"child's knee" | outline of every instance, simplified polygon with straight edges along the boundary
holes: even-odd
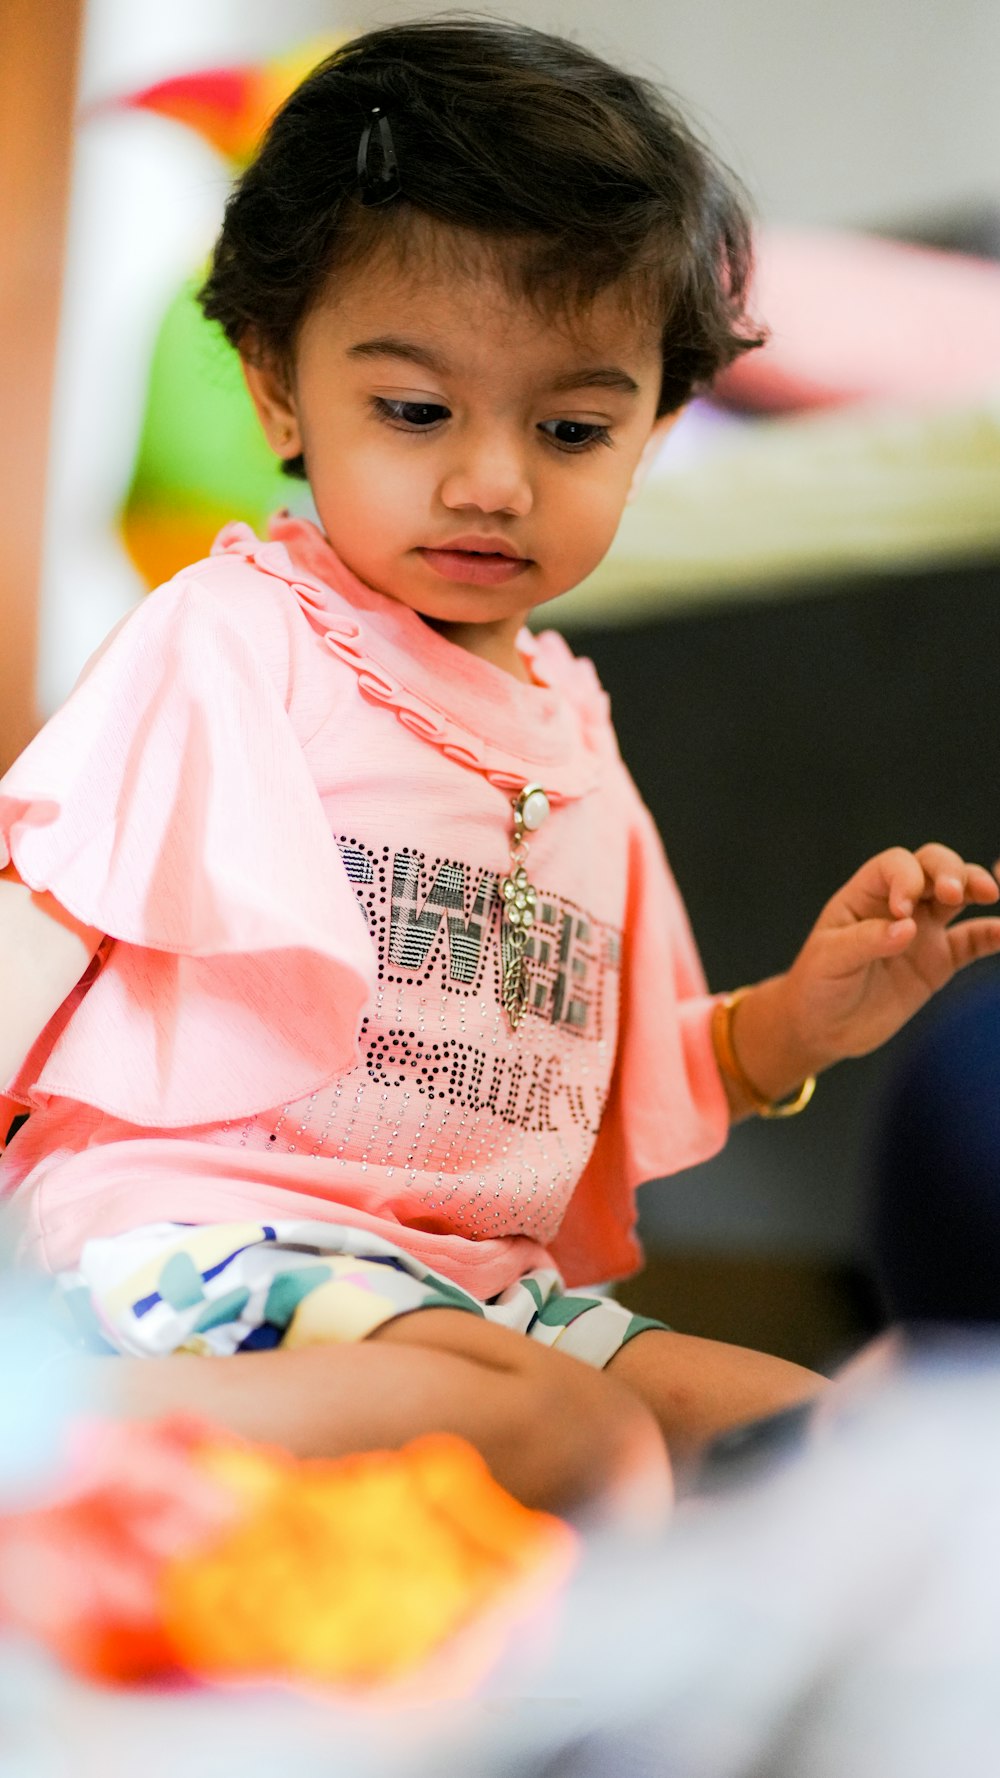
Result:
[[[545,1398],[538,1424],[558,1427],[583,1486],[579,1502],[582,1511],[647,1527],[661,1523],[672,1506],[674,1494],[671,1466],[664,1439],[649,1407],[607,1372],[594,1369],[577,1359],[534,1347],[541,1358],[556,1361],[541,1368],[536,1382]]]
[[[658,1523],[666,1514],[673,1498],[670,1466],[663,1440],[649,1407],[607,1374],[520,1335],[457,1310],[427,1310],[389,1323],[373,1337],[449,1353],[467,1367],[454,1403],[457,1414],[499,1478],[528,1503],[563,1512],[576,1511]]]

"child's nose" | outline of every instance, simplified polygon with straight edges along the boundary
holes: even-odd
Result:
[[[459,442],[455,454],[442,479],[440,494],[443,504],[450,509],[471,507],[486,513],[502,512],[525,517],[534,503],[525,450],[518,441],[493,430],[475,438],[467,436]]]

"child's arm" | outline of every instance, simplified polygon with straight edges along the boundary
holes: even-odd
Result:
[[[11,864],[0,872],[0,1088],[15,1073],[41,1031],[83,974],[102,940],[103,933],[78,921],[48,893],[31,891]],[[6,1131],[0,1130],[0,1148]]]
[[[804,1078],[846,1057],[866,1054],[891,1037],[957,971],[974,960],[1000,952],[1000,918],[983,918],[951,924],[964,909],[996,903],[1000,892],[992,874],[941,845],[929,844],[914,853],[895,847],[869,860],[828,903],[789,971],[751,988],[733,1009],[730,1035],[739,1067],[763,1098],[776,1100],[793,1091]],[[741,1116],[753,1107],[738,1085],[723,1071],[733,1115]]]

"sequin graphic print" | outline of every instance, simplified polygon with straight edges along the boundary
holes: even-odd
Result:
[[[593,1147],[608,1093],[617,1039],[621,933],[539,882],[536,922],[526,950],[530,974],[528,1013],[514,1034],[501,1008],[501,909],[499,873],[467,860],[432,857],[414,847],[382,848],[356,833],[336,836],[348,878],[364,911],[376,956],[378,987],[361,1031],[358,1065],[310,1097],[230,1127],[225,1140],[275,1152],[312,1156],[334,1175],[323,1189],[415,1225],[474,1238],[523,1232],[544,1244],[553,1237]]]
[[[441,862],[426,895],[422,896],[420,860],[413,853],[399,853],[393,858],[392,911],[388,953],[390,963],[410,975],[419,976],[426,970],[429,957],[444,932],[448,979],[465,984],[478,981],[485,958],[485,940],[488,924],[499,895],[496,875],[484,872],[475,888],[471,908],[466,918],[467,883],[465,866],[459,863]]]
[[[418,986],[436,979],[445,990],[498,992],[501,962],[499,876],[456,860],[428,860],[414,849],[379,855],[346,838],[338,842],[348,877],[354,883],[379,954],[380,976]],[[525,947],[531,980],[529,1009],[546,1023],[565,1024],[582,1036],[599,1037],[607,971],[619,971],[621,934],[557,896],[540,891],[535,926]],[[385,905],[391,884],[391,914],[387,930],[376,909]]]

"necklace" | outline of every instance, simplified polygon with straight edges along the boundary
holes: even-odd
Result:
[[[531,782],[512,800],[513,822],[510,845],[511,863],[510,873],[501,882],[502,911],[501,928],[502,1004],[512,1030],[517,1031],[527,1009],[529,986],[529,972],[526,954],[529,933],[536,919],[537,890],[529,880],[525,864],[529,848],[526,835],[538,831],[550,812],[549,799],[541,785]]]

